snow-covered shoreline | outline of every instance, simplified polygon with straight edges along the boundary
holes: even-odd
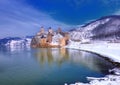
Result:
[[[98,54],[99,54],[110,59],[114,62],[116,62],[120,63],[120,43],[97,43],[85,44],[81,44],[78,42],[72,42],[67,46],[65,47],[68,48],[69,48],[81,50],[92,52]],[[92,80],[90,76],[89,78],[87,76],[88,81],[89,80],[91,81],[88,83],[86,83],[78,82],[74,84],[69,84],[72,85],[116,85],[120,84],[120,76],[119,72],[120,74],[120,69],[118,68],[113,70],[119,75],[106,75],[105,77],[99,78],[92,78]]]
[[[110,59],[114,62],[116,62],[120,63],[120,43],[100,43],[86,44],[81,44],[77,42],[73,44],[69,44],[69,45],[65,47],[68,48],[69,48],[81,50],[92,52],[98,54],[99,54]]]
[[[120,83],[120,76],[112,75],[108,75],[106,76],[101,78],[87,77],[88,81],[89,80],[91,81],[88,83],[83,83],[79,82],[74,84],[69,84],[72,85],[119,85]],[[67,84],[66,83],[66,85],[67,85]]]

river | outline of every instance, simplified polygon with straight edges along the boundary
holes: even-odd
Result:
[[[109,69],[115,68],[114,67],[114,65],[110,62],[100,56],[93,53],[86,52],[78,50],[61,48],[18,48],[1,48],[0,51],[0,85],[63,85],[66,83],[71,84],[69,83],[82,82],[88,82],[86,78],[87,77],[102,77],[108,74],[109,74]]]

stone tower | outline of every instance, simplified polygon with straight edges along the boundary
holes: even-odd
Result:
[[[40,36],[44,34],[44,30],[43,25],[40,29],[40,30],[37,34],[37,36]]]
[[[51,43],[52,41],[53,31],[51,27],[49,27],[48,32],[47,38],[47,42]]]

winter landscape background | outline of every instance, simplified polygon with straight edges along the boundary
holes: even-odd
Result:
[[[120,82],[120,0],[55,0],[51,1],[45,0],[0,0],[0,31],[1,29],[0,36],[0,85],[49,85],[47,84],[56,85],[113,85],[118,85]],[[67,43],[67,45],[61,48],[32,48],[31,43],[37,32],[39,32],[42,25],[47,31],[49,27],[56,31],[60,27],[64,32],[68,32],[70,37]],[[61,36],[55,32],[52,44],[57,41],[56,39],[60,38]]]

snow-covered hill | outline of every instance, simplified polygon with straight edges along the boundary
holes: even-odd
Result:
[[[114,16],[109,16],[103,17],[97,20],[91,22],[83,26],[82,26],[79,28],[70,32],[71,38],[71,40],[82,41],[80,42],[84,42],[88,41],[87,42],[91,40],[93,41],[97,40],[98,41],[102,41],[100,40],[104,41],[115,42],[120,42],[120,16],[118,15],[112,15]]]
[[[1,39],[0,40],[0,46],[3,46],[12,47],[10,48],[15,47],[30,47],[32,37],[28,37],[28,36],[24,38],[14,37],[9,37]]]

